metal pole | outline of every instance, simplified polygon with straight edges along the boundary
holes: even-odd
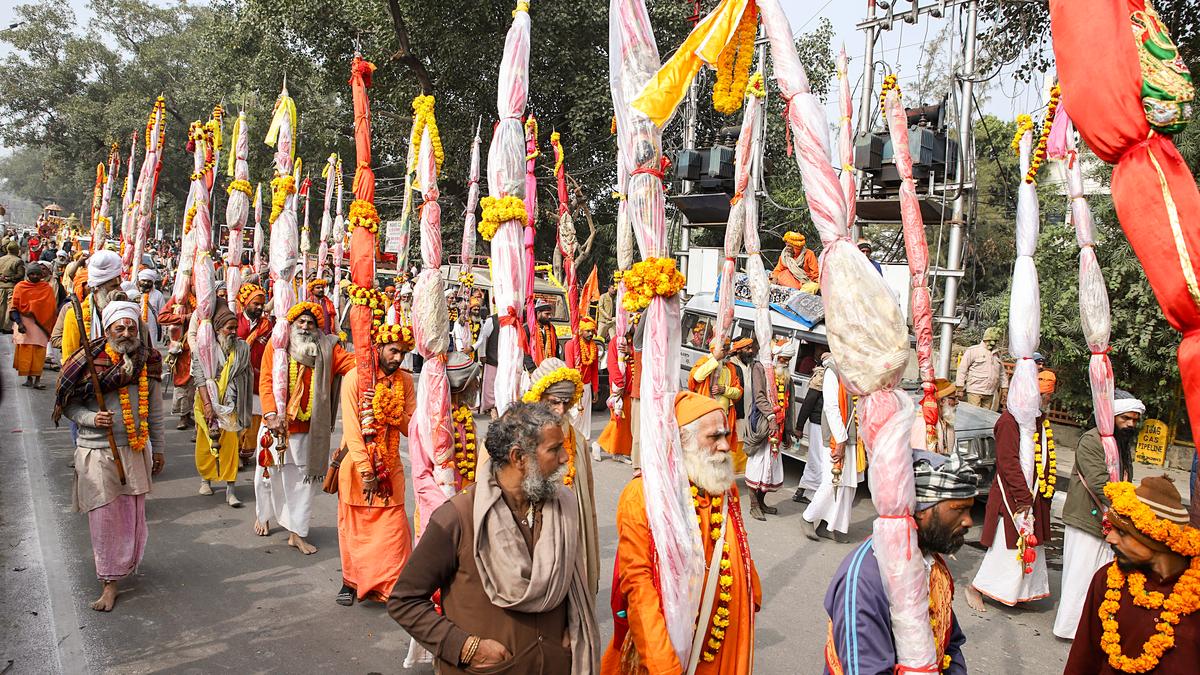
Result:
[[[937,361],[935,371],[938,377],[949,377],[952,352],[954,328],[957,322],[957,296],[962,269],[963,229],[965,212],[975,183],[974,178],[967,174],[973,170],[973,83],[975,77],[976,37],[978,10],[978,0],[971,0],[967,7],[967,20],[963,70],[959,77],[960,84],[959,147],[957,167],[959,181],[962,186],[953,204],[949,235],[944,298],[940,315],[940,336]]]
[[[694,149],[697,123],[698,84],[694,78],[689,87],[685,105],[685,124],[683,136],[683,147],[687,150]],[[686,278],[689,274],[690,262],[690,233],[686,216],[680,213],[680,271]],[[683,180],[682,185],[682,193],[686,195],[691,193],[693,189],[693,181]]]
[[[862,86],[862,97],[858,119],[860,133],[869,133],[871,129],[871,123],[876,106],[876,100],[873,92],[874,58],[875,45],[879,29],[873,23],[865,29],[866,34]],[[876,17],[876,0],[868,0],[866,22],[873,22]],[[857,218],[850,225],[852,241],[857,241],[861,236],[861,230]],[[858,136],[856,132],[854,139]]]

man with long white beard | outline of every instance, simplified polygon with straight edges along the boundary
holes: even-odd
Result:
[[[214,372],[217,398],[213,400],[207,387],[205,375],[198,359],[192,361],[192,374],[197,386],[195,413],[197,428],[195,447],[195,464],[201,479],[199,495],[213,495],[211,481],[216,480],[226,481],[226,503],[235,509],[243,505],[234,492],[239,462],[240,433],[251,421],[251,372],[249,346],[237,336],[237,316],[222,302],[217,305],[212,321],[216,331],[218,346]]]
[[[1053,631],[1059,638],[1074,639],[1091,580],[1096,571],[1113,561],[1114,552],[1106,542],[1103,521],[1111,503],[1105,494],[1105,486],[1112,482],[1099,429],[1095,426],[1081,436],[1076,449],[1071,485],[1063,505],[1062,516],[1064,527],[1062,588]],[[1145,412],[1145,405],[1126,391],[1115,390],[1113,405],[1113,438],[1119,451],[1118,482],[1132,482],[1133,450],[1137,435],[1137,426]]]
[[[922,410],[918,405],[910,437],[910,446],[913,451],[927,451],[945,455],[953,454],[957,448],[956,436],[954,427],[960,394],[955,384],[944,378],[935,378],[934,385],[938,408],[938,420],[935,427],[937,435],[935,447],[929,447],[928,428],[923,416]]]
[[[715,399],[685,390],[676,395],[675,410],[683,456],[707,571],[704,578],[697,580],[703,590],[696,628],[698,648],[692,649],[691,664],[681,663],[672,645],[662,607],[658,565],[646,509],[647,497],[642,476],[637,474],[621,493],[617,515],[618,541],[612,597],[615,633],[602,661],[603,675],[630,675],[647,672],[656,674],[745,675],[751,672],[754,637],[754,614],[760,609],[762,597],[758,576],[748,546],[730,451],[727,414]]]
[[[354,355],[341,348],[337,335],[323,335],[319,330],[323,312],[313,303],[301,302],[291,308],[286,317],[290,325],[287,363],[285,405],[281,411],[275,397],[274,370],[274,345],[269,343],[264,351],[260,381],[260,394],[263,411],[260,449],[255,475],[256,519],[254,530],[260,536],[270,535],[270,520],[275,519],[289,532],[288,544],[307,556],[318,549],[307,541],[313,496],[321,489],[328,464],[338,379],[355,367]]]
[[[147,536],[145,497],[151,490],[151,476],[159,474],[165,465],[160,354],[141,343],[138,305],[120,300],[106,304],[101,320],[104,336],[87,342],[87,353],[78,349],[64,362],[56,392],[55,405],[52,417],[56,424],[64,415],[79,427],[74,460],[74,508],[88,515],[97,576],[102,585],[102,595],[90,606],[97,611],[112,611],[118,595],[117,581],[135,572],[144,553]],[[104,402],[103,413],[97,402],[88,371],[87,354],[91,354]],[[125,479],[120,478],[109,440],[111,432]]]
[[[83,323],[87,327],[88,335],[84,336],[80,334],[78,321],[72,304],[66,304],[59,314],[54,333],[60,335],[58,343],[53,346],[61,348],[64,360],[78,349],[85,339],[93,340],[102,336],[101,318],[104,310],[113,299],[113,294],[120,291],[122,265],[120,256],[114,252],[102,249],[90,257],[87,263],[87,286],[91,291],[81,302]],[[54,344],[54,335],[50,342]]]

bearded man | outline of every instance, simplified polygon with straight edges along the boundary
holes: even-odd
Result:
[[[332,300],[326,295],[328,281],[320,277],[308,282],[307,286],[312,302],[318,306],[323,312],[323,319],[319,328],[325,334],[336,334],[338,330],[338,324],[337,315]]]
[[[956,373],[955,384],[959,391],[965,393],[967,402],[991,410],[998,410],[1001,392],[1008,388],[1008,376],[999,355],[997,344],[1002,335],[998,327],[989,327],[984,332],[981,342],[968,348],[962,353]]]
[[[234,492],[239,462],[240,435],[251,421],[252,376],[250,347],[237,334],[237,318],[224,302],[219,302],[213,316],[212,323],[216,330],[218,347],[214,373],[217,398],[212,400],[199,359],[193,360],[191,368],[197,391],[194,414],[197,424],[195,447],[195,464],[201,479],[199,494],[209,496],[213,494],[212,481],[218,480],[226,482],[226,500],[229,507],[239,508],[242,504]]]
[[[25,262],[20,258],[21,247],[17,241],[9,241],[6,248],[6,254],[0,257],[0,317],[7,317],[10,310],[9,306],[15,286],[26,277]],[[11,329],[8,325],[0,326],[0,332],[10,333]]]
[[[53,290],[46,281],[47,269],[40,263],[31,263],[26,269],[26,279],[18,282],[13,290],[10,317],[14,329],[13,336],[14,352],[13,365],[18,377],[26,377],[21,386],[44,389],[41,379],[46,359],[46,349],[53,326],[56,305]]]
[[[341,382],[342,446],[347,450],[338,470],[338,535],[342,566],[342,586],[336,597],[337,604],[349,606],[357,599],[385,603],[411,552],[412,542],[405,506],[405,477],[400,455],[401,436],[407,437],[410,419],[417,406],[417,391],[410,374],[400,368],[404,355],[414,347],[411,331],[399,325],[385,324],[375,329],[373,337],[378,357],[371,400],[374,410],[391,412],[390,416],[374,419],[375,435],[368,444],[362,433],[358,370],[353,367]]]
[[[595,485],[588,452],[588,439],[571,423],[570,414],[582,397],[585,387],[578,372],[559,359],[551,357],[544,360],[531,375],[532,386],[523,396],[523,401],[531,403],[544,403],[560,417],[565,449],[568,459],[564,484],[575,492],[578,509],[582,550],[586,563],[588,587],[593,596],[598,592],[600,560],[595,500]]]
[[[857,450],[856,417],[853,398],[840,378],[840,370],[831,352],[826,352],[822,358],[824,369],[822,387],[822,446],[815,449],[817,453],[827,452],[825,466],[820,478],[820,483],[802,517],[801,530],[809,540],[818,540],[818,530],[823,523],[829,535],[840,544],[850,542],[848,534],[853,503],[862,471]]]
[[[784,248],[774,269],[770,275],[770,280],[775,284],[801,290],[808,293],[815,293],[819,291],[819,265],[815,253],[806,247],[806,237],[799,232],[791,231],[784,235]]]
[[[531,337],[533,342],[530,346],[530,351],[535,365],[540,365],[545,358],[557,357],[558,351],[558,340],[555,328],[551,320],[552,314],[552,306],[547,302],[539,300],[535,307],[536,328]]]
[[[598,671],[599,637],[594,612],[594,598],[588,591],[575,494],[563,485],[568,463],[560,418],[544,404],[519,402],[510,406],[487,430],[488,459],[479,466],[478,482],[451,498],[435,512],[393,590],[388,605],[389,615],[436,657],[438,673],[496,672],[501,664],[511,673],[592,675]],[[431,598],[440,591],[441,614]]]
[[[74,509],[88,514],[97,577],[102,585],[101,596],[90,605],[96,611],[112,611],[118,595],[117,582],[136,571],[144,552],[147,539],[144,498],[151,490],[151,477],[160,473],[165,465],[162,401],[159,382],[162,371],[160,354],[141,343],[137,304],[115,300],[106,305],[101,320],[104,336],[86,343],[87,354],[77,349],[64,363],[56,391],[52,417],[56,425],[64,415],[78,426],[74,465]],[[87,355],[91,354],[105,404],[101,412],[88,374]],[[109,442],[111,432],[126,477],[122,484]]]
[[[927,451],[945,455],[953,454],[957,448],[956,434],[954,427],[959,400],[959,391],[955,384],[944,378],[935,378],[934,383],[936,400],[938,407],[938,420],[935,426],[937,437],[935,447],[929,447],[928,428],[923,416],[921,408],[918,406],[910,436],[910,446],[913,451]]]
[[[1059,638],[1074,639],[1090,582],[1096,571],[1113,561],[1113,550],[1104,542],[1103,520],[1111,504],[1104,491],[1111,479],[1099,428],[1092,428],[1081,436],[1076,450],[1071,485],[1063,505],[1062,516],[1064,530],[1062,587],[1053,632]],[[1116,390],[1113,403],[1113,439],[1119,451],[1118,481],[1132,481],[1133,449],[1137,434],[1137,426],[1145,412],[1145,405],[1126,391]]]
[[[263,357],[259,388],[263,411],[262,425],[271,434],[270,443],[260,451],[255,473],[256,519],[254,528],[257,535],[266,536],[270,534],[270,521],[276,519],[289,533],[288,544],[307,556],[318,550],[306,540],[310,523],[312,499],[323,483],[330,453],[330,438],[334,420],[336,380],[355,368],[354,355],[341,348],[337,336],[321,334],[319,328],[323,316],[318,306],[301,301],[286,314],[290,329],[286,378],[285,409],[280,410],[275,398],[274,369],[274,344],[267,344]]]
[[[106,250],[102,250],[97,252],[88,259],[86,270],[86,286],[91,292],[81,300],[83,324],[87,327],[88,335],[80,335],[79,324],[72,304],[66,304],[60,311],[54,331],[60,334],[59,346],[65,358],[74,353],[84,341],[97,339],[103,335],[101,320],[104,310],[116,293],[120,292],[122,263],[119,254]]]
[[[715,337],[709,342],[710,354],[700,357],[689,372],[688,389],[692,391],[716,400],[726,412],[728,417],[727,426],[731,431],[730,444],[735,460],[735,472],[740,468],[744,471],[745,459],[744,454],[740,457],[742,466],[738,468],[739,452],[738,416],[735,405],[743,396],[742,382],[737,368],[729,359],[729,348],[724,342]]]
[[[248,282],[242,284],[237,294],[237,306],[242,309],[238,315],[237,336],[248,344],[250,351],[250,360],[252,371],[252,418],[250,423],[242,434],[240,452],[242,459],[251,459],[258,444],[257,433],[261,421],[262,407],[259,393],[262,359],[266,346],[270,342],[274,321],[265,311],[266,295],[264,290],[256,284]]]
[[[592,404],[595,395],[599,390],[599,375],[598,346],[594,339],[597,324],[590,317],[584,316],[579,321],[578,334],[565,344],[564,351],[564,358],[567,367],[579,372],[583,386],[583,392],[577,409],[574,413],[576,426],[589,446],[592,432]]]
[[[754,618],[762,599],[758,575],[749,552],[730,452],[726,413],[715,400],[686,390],[675,395],[675,414],[679,429],[683,462],[689,481],[706,567],[705,579],[697,580],[704,590],[690,662],[682,664],[670,639],[662,605],[657,558],[646,508],[647,497],[642,476],[636,474],[621,493],[617,515],[618,542],[612,592],[615,632],[603,659],[603,675],[630,675],[648,672],[657,675],[699,674],[746,675],[751,672],[754,640]]]
[[[952,555],[962,546],[972,522],[971,514],[978,478],[956,453],[947,457],[919,450],[914,465],[917,506],[913,516],[919,548],[929,576],[930,617],[933,628],[938,672],[959,675],[968,673],[962,647],[966,640],[953,609],[954,582],[943,556]],[[826,674],[855,673],[892,673],[898,666],[890,606],[872,540],[868,540],[847,556],[837,571],[825,597],[824,606],[830,618],[828,636],[824,651]]]
[[[177,302],[174,297],[170,297],[158,315],[158,324],[167,327],[168,335],[167,355],[165,362],[173,377],[172,413],[180,416],[176,428],[182,430],[194,427],[195,423],[193,416],[195,389],[195,384],[191,368],[192,355],[191,350],[191,321],[196,305],[196,297],[189,291],[182,302]]]
[[[136,289],[130,292],[130,300],[140,305],[142,322],[149,332],[153,346],[157,348],[161,343],[162,337],[159,326],[158,317],[165,303],[165,295],[156,287],[161,278],[157,270],[149,268],[142,268],[138,270]]]
[[[1113,675],[1117,673],[1144,672],[1167,674],[1195,672],[1200,659],[1200,615],[1197,591],[1200,586],[1200,531],[1190,526],[1180,495],[1168,475],[1144,478],[1137,487],[1129,482],[1108,483],[1103,490],[1112,507],[1107,511],[1105,540],[1111,545],[1116,558],[1095,573],[1082,610],[1081,620],[1063,675]]]
[[[750,410],[745,448],[747,459],[745,477],[747,487],[751,489],[754,497],[751,507],[751,517],[764,522],[766,515],[776,515],[779,509],[765,504],[765,493],[777,491],[783,484],[784,478],[781,449],[792,444],[795,438],[795,414],[792,407],[794,385],[791,378],[789,365],[796,352],[795,344],[790,339],[782,339],[772,343],[771,350],[774,361],[771,373],[761,361],[753,364],[751,380],[753,405]]]

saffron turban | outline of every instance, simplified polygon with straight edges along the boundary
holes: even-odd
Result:
[[[111,280],[116,278],[121,274],[122,262],[120,255],[114,252],[102,249],[89,258],[87,266],[88,272],[87,283],[90,288],[96,288]]]
[[[749,347],[753,345],[753,338],[742,338],[732,343],[731,349],[737,351]]]
[[[957,386],[951,381],[944,378],[938,378],[934,380],[936,398],[941,399],[957,394]]]
[[[791,246],[802,247],[806,244],[806,238],[802,233],[794,231],[789,231],[784,235],[783,239],[785,243]]]
[[[713,398],[689,391],[680,391],[676,394],[674,406],[678,426],[683,427],[699,419],[705,415],[714,412],[726,414],[720,404]]]

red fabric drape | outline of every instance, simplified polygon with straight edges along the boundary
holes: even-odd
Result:
[[[1145,9],[1144,0],[1051,0],[1051,16],[1054,47],[1064,106],[1086,143],[1102,160],[1116,164],[1112,180],[1112,196],[1120,223],[1142,265],[1167,320],[1184,335],[1177,354],[1192,427],[1200,430],[1200,291],[1195,280],[1200,278],[1200,196],[1194,178],[1170,138],[1153,132],[1146,120],[1141,101],[1142,74],[1131,28],[1130,14]]]

